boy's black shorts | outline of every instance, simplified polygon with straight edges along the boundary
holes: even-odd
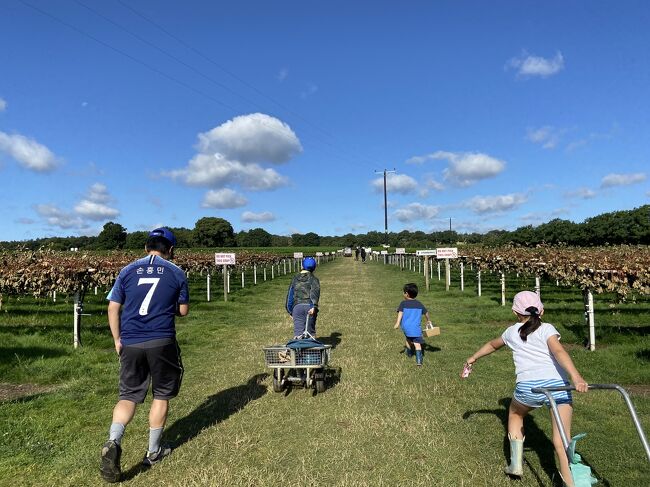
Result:
[[[120,364],[119,399],[140,403],[144,401],[151,381],[154,399],[171,399],[178,394],[181,384],[184,370],[182,365],[180,349],[175,339],[171,338],[153,340],[125,346],[121,349]]]

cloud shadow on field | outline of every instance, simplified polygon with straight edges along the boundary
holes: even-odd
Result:
[[[530,413],[524,420],[525,441],[524,446],[524,462],[540,487],[551,485],[555,487],[562,487],[562,482],[558,472],[558,466],[555,462],[555,451],[552,441],[536,423]],[[496,409],[467,410],[462,417],[465,421],[475,414],[493,414],[501,421],[504,431],[503,451],[505,467],[510,458],[509,441],[507,437],[508,413],[511,398],[501,398],[497,403],[503,407]],[[525,460],[526,454],[531,452],[538,455],[543,472],[536,471],[531,463]],[[587,462],[583,456],[583,463],[590,466]],[[610,485],[601,479],[604,485]],[[552,421],[549,415],[548,422]]]
[[[261,383],[268,377],[267,372],[250,377],[246,383],[219,392],[209,397],[194,410],[184,417],[179,419],[165,429],[163,443],[169,444],[175,449],[195,438],[205,429],[213,426],[227,419],[244,408],[249,403],[262,397],[267,391],[267,387]],[[139,463],[121,476],[121,481],[130,480],[145,470]]]
[[[341,338],[339,338],[343,335],[339,332],[337,330],[336,332],[332,332],[329,337],[319,337],[318,340],[327,345],[331,345],[331,349],[334,350],[341,342]]]

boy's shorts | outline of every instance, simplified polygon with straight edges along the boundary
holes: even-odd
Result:
[[[570,385],[568,382],[560,379],[552,379],[550,380],[535,380],[518,382],[513,395],[515,400],[528,407],[537,408],[543,405],[550,407],[550,402],[544,394],[531,393],[531,388],[542,387],[561,387]],[[566,404],[572,404],[572,396],[570,391],[553,391],[551,394],[557,405]]]
[[[119,399],[140,403],[144,402],[151,381],[152,384],[152,392],[155,399],[167,400],[177,396],[180,389],[184,369],[181,360],[180,348],[174,338],[152,340],[131,345],[123,346],[120,355]]]
[[[425,342],[422,336],[417,336],[419,337],[406,337],[406,340],[413,343],[424,344]]]

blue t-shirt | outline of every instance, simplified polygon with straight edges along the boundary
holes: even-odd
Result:
[[[128,265],[121,270],[113,287],[107,296],[108,300],[119,303],[123,305],[121,317],[120,334],[122,344],[127,345],[160,338],[175,338],[175,317],[177,304],[189,304],[189,298],[188,286],[185,273],[174,264],[156,255],[150,255]]]
[[[402,312],[401,328],[406,337],[421,337],[422,335],[421,322],[422,316],[428,311],[422,303],[415,299],[409,299],[401,302],[397,310],[398,312]]]

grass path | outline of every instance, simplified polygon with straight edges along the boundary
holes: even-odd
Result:
[[[266,345],[286,342],[293,330],[283,307],[286,279],[234,294],[229,302],[200,303],[196,296],[189,316],[177,324],[186,372],[180,396],[173,400],[165,438],[177,446],[173,455],[147,473],[136,468],[146,447],[146,409],[140,409],[125,435],[123,463],[127,485],[206,486],[512,486],[501,470],[505,464],[504,422],[515,376],[510,353],[500,352],[482,361],[467,381],[458,378],[463,361],[479,344],[500,333],[510,320],[509,312],[486,297],[478,299],[470,290],[446,292],[437,280],[419,297],[430,310],[434,322],[443,328],[440,336],[429,339],[422,369],[401,354],[402,333],[392,329],[403,283],[413,280],[423,287],[420,276],[388,266],[339,259],[316,270],[323,288],[317,335],[334,346],[331,363],[335,373],[330,389],[319,395],[297,388],[287,394],[273,392],[261,349]],[[28,456],[40,450],[14,441],[11,452],[20,459],[0,464],[0,485],[98,485],[98,450],[106,434],[115,397],[117,363],[108,355],[86,381],[81,372],[71,387],[24,402],[0,405],[0,420],[10,418],[9,434],[18,436],[21,423],[27,438],[44,438],[49,456],[42,462]],[[622,401],[594,393],[578,397],[574,432],[590,431],[580,452],[611,485],[647,485],[650,471]],[[552,480],[555,471],[548,413],[538,410],[527,423],[525,476],[518,487],[559,485]],[[607,383],[613,364],[595,365],[605,357],[575,349],[571,354],[588,380]],[[650,429],[650,398],[633,398],[646,429]],[[650,374],[646,365],[635,377],[647,385]],[[617,365],[638,367],[640,363],[625,355]]]

